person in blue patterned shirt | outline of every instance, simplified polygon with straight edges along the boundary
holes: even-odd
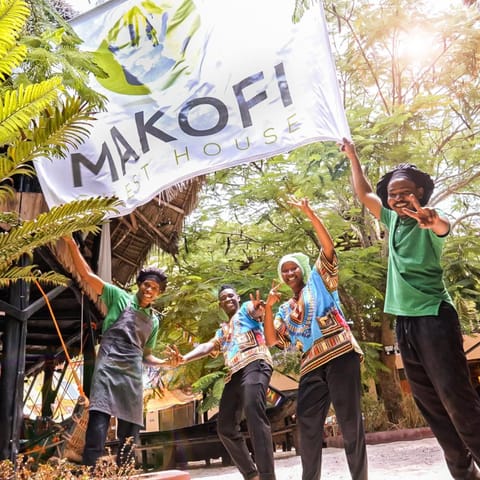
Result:
[[[220,439],[245,480],[275,480],[273,452],[273,443],[270,424],[266,412],[266,394],[272,372],[272,359],[265,341],[263,325],[264,303],[257,292],[256,297],[250,296],[251,300],[240,305],[240,297],[232,285],[223,285],[218,292],[219,306],[227,313],[228,320],[219,327],[212,339],[199,345],[189,352],[179,357],[180,364],[199,359],[207,355],[216,356],[223,352],[225,364],[228,370],[224,388],[220,402],[217,423],[217,431]],[[241,419],[244,412],[255,459],[255,464],[250,454],[245,439],[240,430]]]
[[[360,365],[362,352],[351,332],[342,312],[337,291],[338,281],[338,262],[332,238],[321,220],[312,209],[306,198],[298,199],[291,197],[288,204],[302,211],[311,222],[321,248],[320,253],[313,267],[310,267],[308,256],[300,252],[288,254],[281,258],[278,265],[279,279],[292,290],[293,297],[281,304],[274,317],[273,305],[280,300],[279,284],[273,285],[265,304],[265,334],[268,345],[277,345],[282,348],[290,345],[302,352],[297,403],[297,424],[299,429],[300,453],[302,464],[302,480],[319,480],[321,473],[322,451],[324,424],[331,402],[334,407],[343,438],[349,469],[353,480],[368,480],[368,472],[364,430],[360,403],[361,389]]]

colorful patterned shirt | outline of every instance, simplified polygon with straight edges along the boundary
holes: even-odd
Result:
[[[238,371],[253,361],[260,359],[266,361],[269,365],[273,366],[270,352],[265,341],[263,323],[254,317],[254,311],[251,300],[242,304],[239,309],[227,323],[223,323],[216,333],[212,340],[217,346],[215,353],[223,352],[225,363],[229,371],[226,382],[230,380],[232,374]]]
[[[363,356],[362,352],[351,332],[349,327],[340,308],[337,289],[338,283],[338,260],[335,254],[332,262],[328,262],[322,250],[298,299],[292,298],[280,306],[275,318],[275,326],[284,347],[293,345],[303,352],[301,363],[301,376],[339,356],[353,350]]]

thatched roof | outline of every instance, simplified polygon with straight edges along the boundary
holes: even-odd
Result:
[[[161,196],[138,208],[128,216],[113,219],[111,223],[112,269],[113,279],[121,284],[125,284],[136,274],[154,245],[158,246],[167,253],[174,254],[178,253],[178,242],[185,216],[191,213],[197,203],[198,193],[203,180],[198,178],[170,189]]]
[[[129,284],[139,270],[145,263],[153,247],[175,255],[178,250],[178,243],[185,217],[195,208],[204,177],[200,177],[164,191],[160,198],[155,198],[126,216],[112,219],[110,223],[112,276],[112,282],[123,286]],[[61,240],[54,246],[41,248],[35,252],[33,261],[42,271],[55,270],[73,278],[70,288],[45,288],[71,358],[87,348],[95,328],[99,331],[103,316],[102,308],[96,297],[81,281],[76,273],[65,245]],[[26,355],[25,373],[29,375],[42,370],[47,362],[59,363],[64,360],[63,348],[49,309],[43,303],[43,298],[36,286],[31,286],[28,297],[28,307],[22,305],[23,313],[18,313],[17,294],[7,289],[0,291],[0,310],[7,312],[7,317],[0,317],[1,355],[5,353],[5,331],[9,317],[27,316]],[[21,209],[21,218],[32,219],[47,208],[41,193],[24,193],[8,204],[2,206],[3,211]],[[99,237],[89,235],[85,240],[84,256],[95,269],[98,252]]]

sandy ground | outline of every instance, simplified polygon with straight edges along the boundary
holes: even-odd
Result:
[[[385,480],[390,478],[397,480],[452,480],[437,442],[433,437],[420,440],[395,442],[373,445],[367,445],[367,450],[369,465],[369,480]],[[323,452],[322,471],[322,480],[351,480],[348,470],[343,449],[337,448],[325,448]],[[192,480],[212,479],[225,480],[243,480],[236,467],[222,467],[220,462],[213,462],[208,468],[203,461],[196,464],[189,464],[188,472]],[[301,480],[301,469],[300,458],[293,452],[277,452],[275,459],[277,480]]]

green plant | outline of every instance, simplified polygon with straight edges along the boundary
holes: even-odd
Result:
[[[411,394],[404,394],[402,398],[402,404],[403,408],[404,416],[401,423],[400,428],[415,428],[424,427],[428,425],[418,408]]]
[[[222,371],[215,371],[215,372],[205,375],[192,385],[193,389],[196,391],[201,391],[203,394],[203,399],[199,407],[199,413],[203,413],[218,406],[223,391],[226,372]]]
[[[369,395],[364,395],[361,400],[364,423],[364,428],[366,432],[370,432],[390,430],[395,428],[389,421],[385,409],[384,403]]]
[[[69,148],[76,147],[88,137],[90,123],[95,119],[95,106],[64,87],[62,76],[57,74],[38,82],[29,80],[24,73],[30,70],[26,64],[33,62],[29,57],[29,48],[19,40],[30,12],[28,5],[24,0],[0,0],[0,50],[1,54],[0,69],[0,203],[16,196],[13,179],[20,177],[35,177],[33,162],[37,157],[66,158]],[[114,210],[119,201],[112,198],[95,198],[72,202],[67,205],[56,207],[32,220],[23,220],[17,212],[5,211],[0,213],[3,232],[0,238],[0,287],[8,286],[12,281],[24,280],[31,283],[34,279],[51,284],[66,284],[68,279],[53,272],[39,272],[35,265],[18,267],[14,264],[25,254],[30,255],[34,249],[50,243],[77,230],[97,232],[108,211]]]

